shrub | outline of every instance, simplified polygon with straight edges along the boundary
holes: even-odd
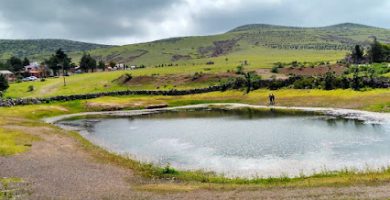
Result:
[[[277,66],[274,66],[271,70],[272,73],[278,73],[279,69]]]
[[[304,78],[297,80],[293,83],[293,88],[296,89],[311,89],[315,88],[315,85],[313,83],[315,82],[314,78],[310,77],[311,78]]]
[[[162,170],[162,174],[177,174],[178,173],[177,170],[176,170],[170,166],[169,162]]]
[[[26,91],[30,92],[34,91],[34,87],[35,86],[32,85],[28,86],[28,90]]]
[[[330,90],[334,89],[335,80],[336,80],[334,73],[330,72],[327,72],[324,79],[324,84],[323,88],[326,90]]]
[[[203,73],[201,72],[196,72],[192,77],[192,81],[194,81],[202,77],[203,75]]]
[[[360,68],[356,67],[352,70],[354,70],[353,76],[351,84],[351,88],[353,88],[355,90],[360,90],[360,89],[362,86],[362,81],[360,76],[359,78],[359,69]]]
[[[293,61],[291,64],[292,67],[298,67],[299,66],[299,62],[297,61]]]
[[[244,73],[244,69],[242,65],[238,65],[240,66],[237,66],[236,70],[236,74],[243,74]]]

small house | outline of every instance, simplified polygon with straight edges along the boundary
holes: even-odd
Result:
[[[40,63],[35,62],[33,63],[29,64],[31,65],[24,66],[25,70],[25,74],[29,75],[30,76],[41,77],[42,72],[41,67],[39,64]]]

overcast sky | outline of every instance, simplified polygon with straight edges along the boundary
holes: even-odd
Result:
[[[0,39],[24,39],[47,38],[69,39],[108,44],[126,44],[179,36],[204,35],[222,33],[241,25],[252,23],[260,23],[299,26],[323,26],[346,22],[352,22],[381,27],[390,28],[390,0],[0,0]]]

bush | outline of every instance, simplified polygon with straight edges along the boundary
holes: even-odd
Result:
[[[296,89],[311,89],[315,88],[315,84],[314,86],[315,81],[313,77],[312,79],[311,77],[309,78],[304,78],[297,80],[293,83],[293,88]]]
[[[242,65],[238,65],[240,66],[237,66],[236,70],[236,74],[244,74],[244,69]]]
[[[274,66],[271,70],[272,73],[278,73],[279,69],[277,66]]]
[[[192,81],[194,81],[202,77],[203,75],[203,73],[201,72],[196,72],[192,77]]]
[[[162,170],[162,174],[177,174],[178,173],[175,169],[170,166],[170,164],[167,164]]]
[[[324,79],[324,83],[323,88],[326,90],[330,90],[334,89],[335,81],[336,79],[334,73],[330,72],[327,72]]]
[[[34,91],[34,87],[35,86],[32,85],[28,86],[28,90],[26,91],[30,92]]]

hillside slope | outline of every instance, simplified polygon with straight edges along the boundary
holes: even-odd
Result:
[[[41,54],[48,54],[52,53],[59,48],[61,48],[68,52],[85,51],[101,48],[107,48],[113,46],[96,44],[81,42],[68,40],[52,39],[44,39],[22,40],[0,40],[0,60],[3,60],[13,55],[20,57],[30,57],[34,55]]]
[[[238,27],[224,34],[208,36],[172,38],[145,43],[120,46],[106,49],[99,49],[90,51],[92,55],[101,60],[130,64],[144,64],[157,66],[163,64],[175,63],[179,65],[204,63],[210,60],[222,64],[230,64],[224,61],[236,64],[243,60],[247,60],[251,63],[256,65],[269,64],[274,61],[288,61],[292,59],[285,59],[290,56],[298,60],[307,61],[312,61],[314,57],[320,58],[331,61],[339,59],[356,44],[367,45],[369,44],[371,36],[376,36],[380,42],[390,43],[390,30],[362,25],[356,24],[346,23],[332,26],[313,28],[290,27],[259,24],[255,24]],[[271,61],[266,60],[268,56],[277,57]],[[81,54],[76,52],[73,57],[78,58]]]
[[[249,67],[258,68],[270,67],[276,62],[289,62],[293,61],[310,62],[328,61],[333,62],[342,58],[354,45],[359,44],[365,46],[369,44],[371,36],[376,36],[380,42],[390,43],[390,30],[381,28],[349,23],[345,23],[331,26],[311,28],[279,26],[262,24],[254,24],[241,26],[223,34],[216,35],[172,38],[144,43],[119,46],[108,46],[64,40],[0,40],[0,59],[8,57],[12,54],[19,56],[28,56],[33,60],[41,61],[57,49],[62,48],[69,52],[74,62],[78,62],[84,51],[89,51],[96,59],[108,62],[113,61],[130,65],[163,66],[171,65],[186,66],[203,65],[212,60],[217,67],[233,67],[247,60]]]

